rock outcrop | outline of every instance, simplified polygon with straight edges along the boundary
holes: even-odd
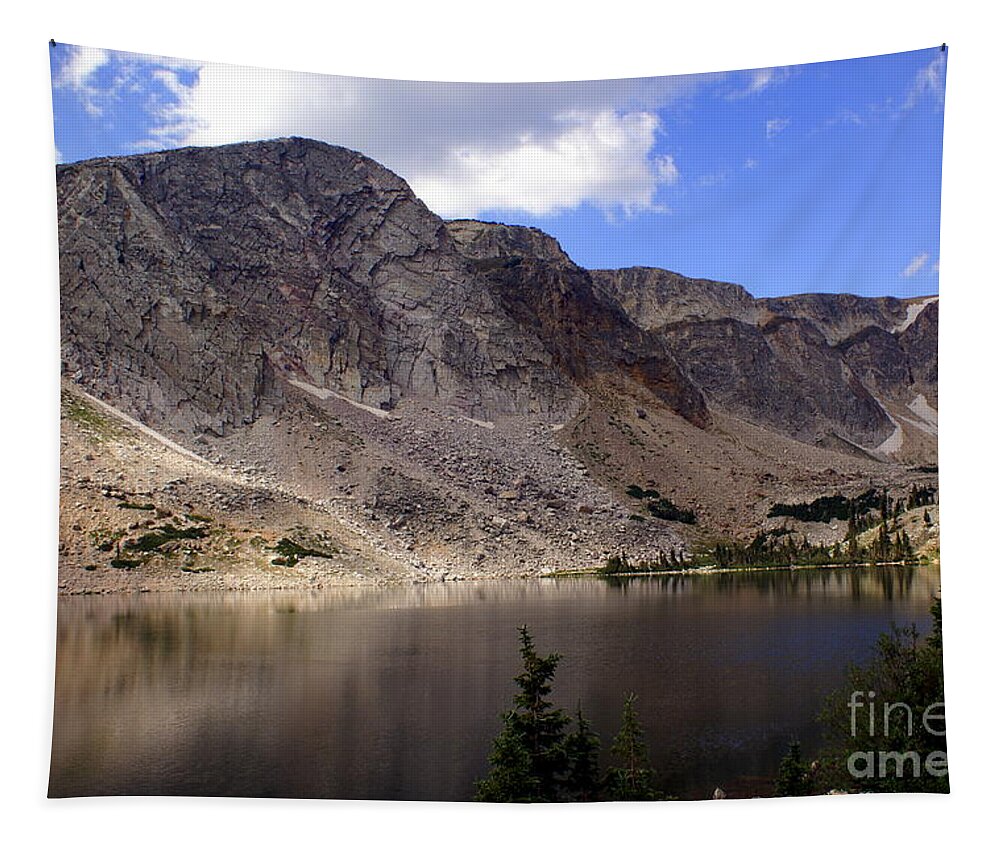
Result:
[[[617,270],[596,270],[592,273],[599,286],[616,300],[636,323],[645,329],[656,330],[675,322],[694,320],[710,321],[728,319],[756,325],[759,314],[757,302],[743,287],[733,284],[690,278],[666,270],[643,267],[631,267]]]
[[[710,420],[703,395],[683,371],[661,339],[639,327],[611,297],[595,284],[590,273],[570,262],[555,240],[535,229],[464,221],[447,224],[460,247],[474,261],[479,279],[521,327],[528,328],[545,342],[554,359],[582,388],[631,381],[647,389],[667,407],[697,425],[704,427]]]
[[[428,211],[400,178],[358,153],[304,140],[290,139],[209,149],[191,149],[79,163],[58,168],[64,354],[65,370],[101,395],[127,400],[127,407],[147,420],[193,430],[223,433],[250,422],[273,397],[276,371],[375,407],[392,408],[404,394],[446,400],[475,417],[509,413],[560,413],[579,395],[538,338],[519,327],[478,283],[439,219]]]
[[[288,380],[379,410],[391,410],[404,399],[431,400],[480,420],[527,415],[565,422],[594,395],[609,392],[646,398],[704,429],[711,424],[710,406],[809,444],[833,438],[871,449],[881,446],[896,426],[883,403],[909,404],[919,393],[936,405],[936,302],[819,294],[756,300],[741,287],[648,268],[590,271],[577,267],[553,238],[536,229],[463,220],[444,223],[420,202],[401,178],[357,152],[297,138],[79,162],[58,168],[64,372],[84,387],[142,420],[179,435],[226,435],[283,406]]]
[[[936,405],[937,304],[935,299],[865,298],[848,294],[809,294],[757,299],[737,285],[689,278],[664,270],[635,268],[592,272],[600,288],[619,303],[636,323],[664,339],[673,355],[707,398],[727,412],[808,443],[846,442],[876,450],[894,433],[896,425],[883,404],[888,401],[907,405],[921,394]]]

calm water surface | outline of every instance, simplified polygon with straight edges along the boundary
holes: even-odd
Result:
[[[425,585],[398,588],[227,595],[160,594],[63,598],[59,601],[55,717],[50,794],[57,797],[107,794],[253,796],[469,800],[514,689],[511,679],[519,670],[516,625],[529,624],[540,652],[561,652],[554,697],[570,711],[579,700],[607,746],[617,728],[624,692],[635,691],[653,762],[667,791],[680,797],[707,798],[718,785],[734,796],[767,793],[790,736],[802,739],[807,755],[821,740],[815,718],[826,694],[840,684],[846,664],[868,660],[875,637],[894,623],[929,629],[929,602],[940,586],[937,569],[893,567],[642,578],[613,584],[597,578]]]

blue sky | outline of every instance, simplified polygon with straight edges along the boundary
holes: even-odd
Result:
[[[589,268],[647,265],[741,284],[758,296],[821,291],[908,297],[937,292],[940,175],[946,54],[940,48],[811,65],[646,79],[534,84],[420,83],[307,74],[59,45],[52,49],[56,155],[62,161],[299,134],[360,150],[402,175],[431,209],[445,217],[468,217],[536,226],[555,236],[575,261]]]

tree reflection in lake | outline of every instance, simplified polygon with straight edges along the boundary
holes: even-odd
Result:
[[[887,567],[656,576],[444,584],[302,593],[203,595],[174,594],[62,598],[59,605],[55,722],[50,793],[55,796],[106,794],[165,794],[469,800],[481,775],[500,711],[510,700],[518,664],[515,628],[529,623],[540,649],[563,654],[555,700],[568,707],[580,699],[606,742],[617,728],[624,692],[640,694],[651,757],[666,790],[682,797],[707,797],[717,785],[734,795],[768,791],[789,737],[798,737],[807,749],[819,734],[814,718],[824,696],[840,683],[845,664],[866,659],[876,636],[893,622],[927,628],[929,603],[940,582],[936,568]]]

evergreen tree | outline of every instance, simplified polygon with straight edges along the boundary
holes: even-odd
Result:
[[[649,762],[642,728],[639,722],[635,707],[636,694],[629,694],[625,700],[620,731],[613,741],[611,752],[614,762],[606,776],[606,796],[608,800],[630,801],[662,800],[662,794],[655,788],[655,773]]]
[[[918,773],[909,761],[894,761],[886,771],[878,770],[877,756],[884,753],[917,754],[921,762],[934,752],[946,754],[943,665],[940,598],[931,607],[933,627],[925,642],[920,642],[914,627],[893,629],[879,638],[874,659],[865,667],[851,666],[844,686],[829,697],[821,719],[825,726],[828,748],[821,760],[820,778],[824,789],[839,789],[858,792],[947,792],[949,788],[948,773],[931,772],[922,764]],[[867,761],[851,763],[852,756],[860,753],[876,755]],[[852,707],[859,700],[864,705]]]
[[[568,718],[547,699],[559,658],[558,654],[539,656],[526,626],[520,627],[521,653],[524,669],[514,680],[520,690],[514,697],[514,709],[503,715],[503,726],[490,755],[491,770],[489,775],[477,784],[477,799],[483,801],[506,802],[554,801],[559,799],[560,785],[568,764],[565,735]]]
[[[495,740],[489,758],[491,769],[488,777],[477,782],[476,801],[515,803],[527,803],[542,800],[540,780],[533,774],[531,755],[515,718],[516,712],[512,710],[503,716],[503,726]]]
[[[775,794],[780,797],[803,796],[811,794],[811,785],[809,781],[807,768],[802,759],[799,741],[793,740],[780,764],[775,789]]]
[[[915,554],[911,539],[906,531],[903,531],[901,538],[902,552],[904,560],[914,560]]]
[[[565,784],[568,797],[575,801],[599,801],[602,784],[599,769],[600,739],[592,730],[590,724],[584,717],[578,703],[576,718],[576,728],[566,738],[565,748],[568,761],[568,770]]]
[[[852,563],[856,563],[859,559],[860,552],[858,538],[858,526],[855,516],[852,514],[849,522],[847,536],[847,550],[848,560]]]

